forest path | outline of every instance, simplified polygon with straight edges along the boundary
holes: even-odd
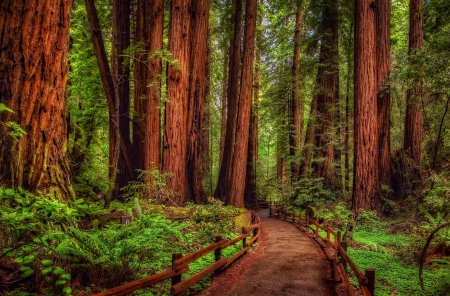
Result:
[[[255,295],[261,296],[268,295],[302,295],[315,296],[342,295],[342,287],[336,282],[336,272],[332,261],[328,260],[321,247],[304,233],[290,223],[269,217],[268,209],[257,212],[262,222],[260,244],[253,252],[243,257],[221,275],[213,279],[212,286],[198,294],[202,296],[213,295],[224,295],[228,296]]]

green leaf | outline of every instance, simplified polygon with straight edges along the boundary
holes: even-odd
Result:
[[[65,287],[63,290],[63,292],[69,295],[71,294],[72,290],[72,288],[70,287]]]
[[[49,273],[54,269],[50,267],[48,267],[46,268],[41,271],[42,275],[45,275]]]
[[[55,285],[61,285],[66,283],[68,281],[64,280],[59,280],[57,281],[56,281]]]
[[[56,267],[54,271],[52,272],[56,275],[60,275],[65,273],[65,270],[60,267]]]
[[[52,265],[53,263],[53,261],[49,259],[44,259],[46,260],[42,260],[41,263],[45,266]]]
[[[22,279],[23,278],[26,278],[32,275],[34,272],[32,269],[29,269],[27,270],[21,274]]]
[[[67,273],[63,274],[62,273],[61,278],[64,279],[71,280],[71,275]]]

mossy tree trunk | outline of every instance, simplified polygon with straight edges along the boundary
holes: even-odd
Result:
[[[15,143],[9,135],[9,131],[2,126],[0,130],[0,185],[8,187],[21,187],[34,193],[38,191],[48,194],[61,201],[65,201],[74,197],[70,182],[70,174],[67,155],[67,136],[66,80],[69,67],[67,63],[70,14],[73,0],[34,0],[30,1],[20,0],[3,0],[0,5],[0,46],[1,50],[0,69],[0,102],[15,112],[1,112],[0,117],[1,122],[15,121],[27,133]]]

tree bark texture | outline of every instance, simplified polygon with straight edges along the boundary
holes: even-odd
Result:
[[[27,133],[15,143],[5,128],[0,127],[0,184],[7,187],[21,187],[34,193],[41,191],[63,202],[75,197],[71,188],[67,149],[67,123],[66,80],[69,67],[67,63],[71,0],[36,0],[32,1],[16,0],[3,0],[0,5],[0,101],[15,112],[4,112],[0,113],[0,122],[15,121]]]
[[[231,185],[229,197],[227,204],[239,207],[244,207],[244,196],[247,167],[246,161],[248,154],[248,149],[249,133],[251,112],[253,77],[253,67],[255,55],[255,40],[257,16],[257,0],[248,0],[246,3],[245,18],[244,41],[242,69],[241,78],[239,99],[237,109],[236,132],[235,148],[232,163]]]
[[[390,54],[391,50],[390,41],[390,19],[391,5],[390,0],[377,0],[376,17],[376,33],[377,41],[376,45],[377,67],[377,80],[378,96],[377,96],[379,132],[379,166],[380,180],[381,184],[385,185],[392,189],[392,161],[390,145],[390,104],[389,77],[391,70]]]
[[[113,2],[113,23],[111,65],[111,69],[115,84],[115,91],[118,98],[118,113],[114,119],[119,126],[120,137],[116,137],[119,141],[123,141],[130,149],[126,152],[130,153],[132,150],[130,134],[130,83],[129,79],[130,71],[129,58],[125,58],[125,51],[130,45],[130,0],[117,0]],[[112,170],[118,170],[115,185],[115,189],[113,193],[113,198],[116,199],[120,196],[120,189],[128,184],[128,182],[134,180],[136,175],[134,171],[136,165],[133,165],[133,174],[128,173],[126,162],[122,160],[126,157],[120,149],[119,160],[116,167],[114,163],[111,167]],[[110,154],[110,159],[114,159],[114,153],[117,140],[113,141],[115,132],[110,128]],[[128,157],[133,156],[129,153]]]
[[[292,182],[298,179],[299,173],[298,152],[300,148],[300,141],[303,134],[304,126],[303,100],[300,100],[300,75],[299,71],[300,67],[301,37],[303,23],[302,19],[304,0],[298,0],[297,5],[295,27],[292,72],[293,77],[292,86],[292,92],[290,105],[291,109],[291,113],[289,127],[290,130],[289,135],[290,149],[291,165],[290,169]]]
[[[354,74],[355,107],[354,162],[354,175],[352,209],[354,215],[358,215],[361,210],[379,210],[381,206],[380,195],[380,189],[378,165],[378,147],[377,96],[378,90],[377,85],[375,32],[376,28],[375,23],[375,14],[374,7],[371,0],[355,0],[355,45],[354,49],[355,67]]]
[[[241,56],[242,12],[242,0],[235,0],[234,31],[233,39],[230,45],[230,54],[228,70],[227,109],[227,119],[225,139],[217,186],[214,195],[217,198],[223,201],[227,201],[229,197],[230,184],[232,171],[231,170],[235,144],[236,123],[237,107],[239,95],[238,91],[239,81],[239,72]]]
[[[173,58],[177,60],[177,65],[169,65],[167,71],[168,102],[166,103],[165,114],[164,144],[163,151],[163,162],[162,164],[163,172],[171,172],[173,176],[168,183],[168,187],[178,193],[180,197],[179,202],[183,203],[190,200],[187,176],[187,151],[188,147],[187,134],[187,124],[189,100],[189,86],[190,34],[190,25],[189,2],[182,0],[172,0],[170,8],[169,41],[169,50],[172,54]]]
[[[129,153],[131,151],[131,147],[130,143],[123,140],[120,134],[116,135],[116,131],[120,132],[120,128],[116,130],[116,126],[120,126],[119,124],[120,116],[116,116],[117,111],[116,108],[116,104],[120,99],[118,89],[110,68],[106,52],[99,21],[94,2],[93,0],[85,0],[86,10],[96,57],[99,68],[103,88],[107,102],[109,115],[109,162],[110,168],[109,173],[110,179],[118,180],[114,175],[118,173],[114,163],[114,157],[116,150],[116,142],[119,141],[119,147],[120,151],[119,160],[125,164],[125,168],[122,173],[132,176],[135,174],[135,167],[133,159]],[[113,192],[117,195],[113,197],[117,199],[118,190],[120,187],[119,183],[114,182],[116,190]]]
[[[256,33],[255,65],[254,69],[253,98],[251,114],[250,129],[248,152],[247,165],[246,184],[244,198],[244,202],[247,204],[254,204],[257,200],[256,176],[258,155],[258,123],[259,101],[260,79],[261,48],[262,44],[262,32],[259,28]],[[258,27],[262,29],[262,15],[258,13],[257,19]],[[262,4],[264,0],[260,0],[260,4]]]
[[[212,184],[212,171],[211,164],[212,159],[211,154],[212,152],[210,148],[210,139],[211,117],[211,104],[210,100],[211,88],[211,65],[212,61],[211,56],[211,43],[210,39],[211,33],[211,29],[209,26],[208,31],[207,58],[206,59],[205,78],[204,105],[204,111],[202,121],[203,128],[202,129],[202,170],[204,175],[209,175],[210,184]],[[210,191],[212,195],[212,188]]]
[[[323,35],[321,41],[318,76],[317,115],[319,119],[315,139],[316,151],[317,157],[325,159],[324,161],[314,166],[316,175],[324,178],[327,185],[333,188],[337,185],[336,171],[334,166],[335,160],[335,149],[334,145],[337,111],[340,109],[337,107],[339,100],[339,63],[338,40],[338,14],[339,2],[336,0],[328,0],[323,2],[322,21],[322,25]]]
[[[422,79],[418,78],[416,82],[416,87],[407,90],[405,126],[404,147],[405,153],[411,157],[420,167],[421,164],[421,155],[422,133],[423,114],[421,109],[422,93],[421,86],[422,88]],[[410,19],[409,42],[409,54],[414,55],[416,51],[422,47],[424,39],[423,32],[423,14],[422,10],[423,0],[410,0]]]
[[[207,53],[209,16],[210,0],[191,0],[191,7],[190,11],[191,17],[190,44],[189,89],[189,101],[187,123],[188,157],[187,168],[187,174],[190,194],[188,195],[198,204],[206,202],[206,196],[203,190],[202,183],[203,179],[202,158],[202,146],[204,105],[205,95]]]
[[[135,122],[133,132],[133,142],[139,163],[138,167],[145,170],[160,169],[161,141],[160,124],[161,114],[160,109],[161,87],[162,61],[160,56],[154,53],[162,49],[163,45],[163,28],[164,8],[162,0],[139,0],[137,4],[136,39],[142,46],[142,50],[137,53],[134,72],[134,96]]]

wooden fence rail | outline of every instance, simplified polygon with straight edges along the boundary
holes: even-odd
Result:
[[[332,230],[331,225],[323,226],[319,224],[319,220],[305,217],[293,212],[286,212],[283,206],[271,205],[269,208],[269,216],[285,220],[288,222],[294,223],[300,229],[308,233],[313,232],[312,237],[320,244],[324,247],[331,247],[336,251],[334,260],[344,285],[349,295],[353,296],[357,295],[352,285],[349,280],[347,272],[347,266],[349,266],[358,281],[359,286],[363,296],[370,296],[374,295],[375,269],[370,268],[366,269],[364,275],[362,272],[353,261],[347,253],[347,241],[341,241],[341,232]],[[321,237],[319,230],[326,232],[326,237]],[[334,239],[330,239],[332,235]]]
[[[138,289],[149,287],[165,280],[172,279],[171,295],[186,295],[188,288],[192,286],[207,276],[213,273],[218,274],[241,256],[246,253],[253,243],[256,242],[260,235],[260,218],[256,213],[252,212],[252,226],[242,229],[242,235],[230,241],[223,240],[220,236],[216,237],[216,242],[208,246],[190,254],[184,256],[178,253],[172,255],[172,268],[163,272],[141,279],[133,281],[103,292],[93,295],[96,296],[114,296],[126,295]],[[185,280],[181,280],[181,275],[189,271],[189,264],[214,251],[215,257],[215,263]],[[239,252],[229,259],[225,258],[220,255],[222,250],[241,241],[243,242],[243,247]],[[250,242],[246,242],[246,238],[251,236]]]

